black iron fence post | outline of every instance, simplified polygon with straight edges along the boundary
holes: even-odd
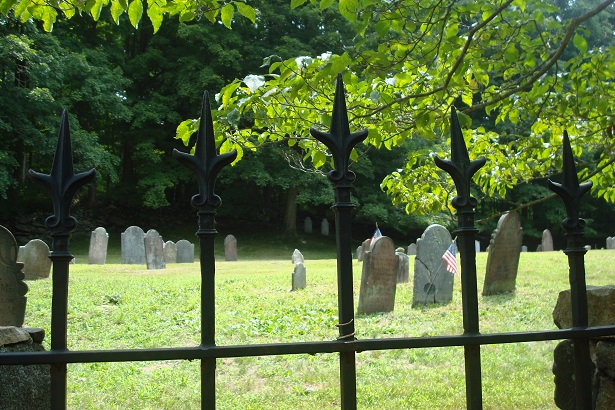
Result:
[[[48,217],[45,222],[46,227],[51,231],[52,241],[52,249],[49,256],[53,263],[52,286],[51,351],[67,351],[68,282],[69,278],[69,265],[74,256],[69,251],[70,232],[76,228],[77,220],[70,215],[70,206],[73,198],[79,188],[93,179],[95,175],[95,169],[74,175],[72,151],[68,118],[68,113],[63,111],[57,147],[50,175],[40,173],[30,170],[28,174],[29,178],[43,186],[50,194],[54,210],[54,214]],[[66,409],[66,397],[67,367],[66,363],[56,363],[51,365],[51,409]]]
[[[567,239],[567,246],[564,252],[568,257],[569,269],[569,280],[571,288],[571,297],[572,319],[573,328],[588,327],[588,315],[584,258],[586,251],[583,245],[583,232],[585,225],[585,221],[579,217],[580,205],[580,198],[593,186],[591,181],[579,185],[576,169],[568,135],[564,131],[563,142],[563,184],[558,183],[548,180],[548,185],[550,189],[560,196],[566,207],[567,217],[562,223]],[[593,409],[592,390],[592,373],[589,342],[587,338],[573,340],[575,364],[575,377],[576,409]]]
[[[205,348],[215,346],[215,269],[214,240],[217,234],[215,227],[215,215],[216,209],[221,203],[221,198],[214,193],[215,181],[218,173],[223,167],[231,163],[237,156],[237,151],[217,155],[216,150],[212,119],[208,92],[206,91],[203,97],[202,111],[194,155],[180,152],[174,149],[173,156],[181,161],[196,174],[199,186],[199,194],[193,196],[190,203],[197,209],[199,230],[195,233],[199,237],[200,253],[201,283],[201,347]],[[201,359],[201,409],[216,409],[215,381],[216,357],[209,357]]]
[[[339,334],[338,339],[342,342],[355,340],[353,285],[351,230],[351,213],[353,206],[351,199],[351,192],[352,184],[356,178],[355,174],[348,169],[350,153],[355,145],[367,138],[367,129],[350,134],[342,77],[340,73],[337,77],[336,90],[331,125],[329,134],[315,129],[310,129],[311,134],[319,141],[326,145],[333,157],[335,169],[328,173],[328,179],[332,182],[335,192],[335,202],[332,208],[335,212],[336,228],[337,256]],[[340,355],[340,380],[341,408],[345,410],[356,409],[356,367],[354,351],[342,351]]]
[[[478,299],[476,273],[476,261],[475,238],[478,231],[474,225],[474,209],[478,203],[470,194],[470,185],[472,177],[486,162],[485,157],[470,162],[468,153],[454,107],[452,107],[450,126],[451,130],[451,151],[452,161],[434,157],[436,165],[451,175],[456,187],[457,195],[452,201],[453,207],[457,210],[458,222],[458,228],[454,233],[458,238],[458,243],[462,269],[461,275],[463,318],[464,334],[479,334]],[[468,409],[482,409],[482,403],[480,344],[464,346],[466,382],[466,400]]]

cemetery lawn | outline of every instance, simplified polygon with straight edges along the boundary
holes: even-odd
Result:
[[[76,263],[70,268],[68,343],[71,350],[81,350],[190,346],[199,345],[200,325],[199,300],[199,264],[169,264],[165,270],[148,271],[143,266],[112,264],[101,266]],[[330,340],[337,336],[337,300],[336,267],[334,259],[310,259],[306,253],[307,289],[290,293],[292,266],[289,253],[284,260],[217,262],[217,344],[223,345]],[[217,409],[339,409],[338,354],[319,354],[227,359],[217,360]],[[465,409],[465,395],[463,349],[459,347],[365,352],[357,354],[357,374],[358,408],[379,410],[394,409]],[[72,409],[200,409],[199,363],[184,361],[156,362],[72,364],[68,367],[68,406]],[[479,298],[481,329],[482,333],[555,329],[551,315],[559,291],[569,288],[567,259],[562,252],[521,253],[516,293]],[[555,409],[553,397],[552,353],[557,341],[482,346],[483,401],[485,409]],[[452,304],[412,309],[412,282],[398,285],[394,312],[356,317],[357,338],[449,335],[462,333],[460,277],[456,277]],[[51,297],[51,279],[28,282],[29,288],[25,326],[42,327],[47,331],[46,344],[48,350]],[[615,284],[615,251],[591,250],[586,255],[587,284],[592,285]],[[482,288],[487,253],[480,253],[477,258],[479,294]],[[361,273],[361,263],[354,261],[355,307],[357,302]],[[412,279],[413,260],[410,256],[410,275]]]

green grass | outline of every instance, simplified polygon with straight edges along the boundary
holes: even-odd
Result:
[[[140,266],[128,265],[93,266],[82,264],[71,265],[69,299],[69,348],[76,350],[190,346],[198,345],[200,330],[199,295],[200,284],[198,263],[169,265],[165,270],[149,271]],[[306,257],[308,288],[297,292],[289,292],[292,267],[287,251],[284,260],[247,260],[217,263],[217,341],[219,345],[330,340],[337,336],[337,290],[335,260]],[[224,359],[217,360],[218,409],[339,409],[338,354],[320,354]],[[364,352],[357,354],[357,377],[358,405],[360,409],[457,409],[465,407],[463,348],[458,347]],[[185,361],[69,364],[69,409],[200,409],[199,363]],[[559,291],[569,288],[567,258],[560,252],[522,254],[515,295],[481,297],[479,303],[482,333],[555,329],[551,316]],[[557,341],[486,346],[482,347],[483,400],[485,409],[553,409],[552,351]],[[453,302],[448,305],[411,309],[412,283],[400,284],[397,289],[395,311],[390,313],[358,316],[356,322],[357,338],[448,335],[462,333],[461,294],[459,280],[456,276]],[[51,280],[30,282],[26,326],[43,327],[49,333]],[[592,250],[586,256],[587,283],[591,285],[615,284],[615,252]],[[480,294],[487,254],[480,253],[477,260]],[[355,303],[357,303],[362,264],[354,262]]]

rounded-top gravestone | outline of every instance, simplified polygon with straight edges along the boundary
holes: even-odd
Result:
[[[364,260],[363,264],[357,313],[362,314],[367,314],[379,312],[389,312],[394,310],[395,298],[397,279],[397,259],[395,253],[395,247],[393,242],[389,237],[381,236],[374,241],[369,250],[364,253]]]
[[[164,254],[163,241],[161,237],[157,231],[153,229],[149,229],[144,238],[145,251],[146,255],[146,263],[147,269],[165,269],[166,267],[164,259]]]
[[[45,242],[39,239],[33,239],[26,244],[20,251],[18,256],[18,260],[23,263],[23,271],[26,280],[32,280],[48,278],[51,272],[52,263],[49,257],[49,247]]]
[[[28,286],[24,283],[23,264],[17,261],[17,244],[11,232],[3,226],[0,226],[0,326],[22,326],[24,321],[27,299],[25,295],[28,290]]]
[[[516,280],[521,251],[522,237],[521,221],[517,212],[512,211],[501,216],[498,222],[497,226],[492,235],[488,251],[485,280],[482,294],[486,296],[501,293],[510,292],[514,292],[516,285]]]
[[[122,264],[146,264],[144,237],[145,235],[143,230],[137,226],[130,226],[121,235],[121,244]]]
[[[106,260],[108,245],[108,241],[109,235],[103,227],[98,227],[93,231],[91,232],[89,248],[88,259],[88,264],[105,264]]]

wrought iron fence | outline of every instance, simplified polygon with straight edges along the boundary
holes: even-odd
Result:
[[[577,409],[592,409],[592,374],[589,350],[589,338],[615,335],[615,326],[588,327],[588,320],[584,260],[585,249],[582,244],[584,221],[579,216],[579,198],[590,189],[591,183],[579,184],[568,137],[564,134],[563,168],[564,182],[560,184],[549,181],[549,185],[564,201],[568,217],[562,222],[568,239],[564,253],[568,256],[572,303],[573,327],[568,329],[484,334],[480,332],[477,289],[474,211],[478,201],[470,195],[470,183],[473,176],[486,162],[484,158],[470,161],[454,108],[451,114],[452,160],[435,159],[437,165],[452,176],[458,194],[452,201],[458,217],[457,235],[462,267],[461,279],[464,334],[450,336],[359,339],[355,337],[351,235],[352,210],[351,191],[355,176],[348,168],[351,149],[367,137],[367,131],[350,132],[341,74],[337,80],[331,127],[328,133],[311,129],[312,136],[327,146],[333,157],[335,168],[328,175],[335,192],[334,204],[336,231],[339,334],[336,340],[290,343],[218,346],[215,341],[215,259],[214,254],[215,214],[221,200],[214,192],[214,184],[219,171],[234,160],[236,152],[217,155],[208,94],[204,94],[201,120],[194,156],[174,150],[173,155],[191,169],[197,176],[200,191],[190,202],[197,209],[201,280],[201,341],[199,346],[189,347],[112,350],[72,351],[67,349],[67,311],[69,264],[72,258],[69,248],[69,236],[78,223],[70,214],[70,202],[79,188],[94,178],[95,170],[74,174],[67,114],[63,113],[57,148],[51,173],[47,175],[30,171],[29,176],[49,191],[55,212],[45,221],[53,239],[50,257],[53,263],[52,284],[51,350],[46,352],[0,353],[0,364],[12,365],[51,364],[51,404],[53,409],[65,409],[67,401],[67,363],[156,361],[163,360],[199,360],[201,371],[201,408],[216,409],[216,360],[222,358],[255,356],[339,353],[341,409],[348,410],[357,408],[355,356],[357,352],[383,350],[463,346],[465,359],[466,405],[468,409],[482,409],[481,346],[486,345],[568,339],[574,340]]]

